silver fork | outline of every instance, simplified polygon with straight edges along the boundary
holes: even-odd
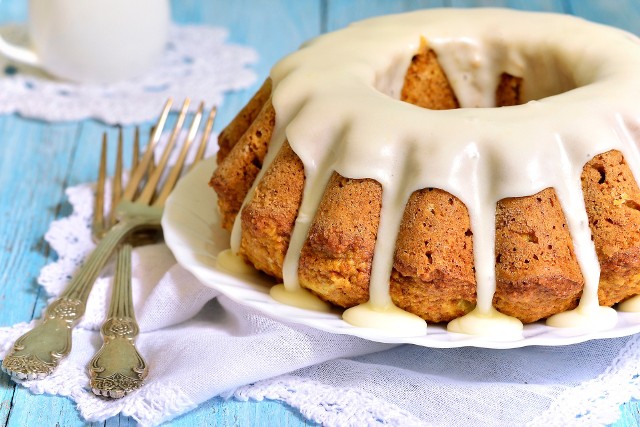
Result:
[[[131,286],[131,244],[127,243],[122,246],[118,253],[117,261],[110,306],[106,321],[101,328],[101,333],[103,337],[103,345],[89,363],[90,387],[95,394],[114,398],[120,398],[132,391],[141,387],[148,373],[148,365],[135,346],[135,342],[139,329],[135,318]],[[206,123],[203,138],[198,148],[194,164],[203,157],[206,146],[213,124],[216,109],[213,109]],[[187,140],[186,145],[180,153],[178,164],[183,164],[188,147],[195,137],[199,119],[194,119]],[[134,244],[143,244],[152,242],[147,234],[133,234],[129,240]],[[122,192],[119,185],[114,178],[113,204],[119,203]],[[196,114],[196,118],[201,114],[202,106]],[[121,143],[119,138],[119,148]],[[159,197],[163,197],[161,192]]]
[[[115,218],[118,222],[108,230],[95,249],[58,299],[54,300],[46,310],[43,322],[16,340],[12,349],[2,362],[2,370],[19,380],[44,378],[53,372],[62,358],[66,357],[72,349],[71,330],[84,313],[88,296],[99,273],[117,246],[131,234],[137,230],[153,227],[159,228],[164,203],[179,177],[189,148],[194,139],[202,117],[203,109],[202,103],[194,117],[189,132],[174,167],[169,172],[160,190],[155,194],[160,181],[185,120],[189,104],[189,99],[184,103],[166,147],[157,166],[152,172],[148,173],[153,156],[154,149],[159,140],[172,104],[170,99],[166,104],[155,127],[145,153],[132,172],[127,185],[122,194],[121,200],[115,208]],[[210,134],[211,125],[207,124],[210,133],[205,132],[194,163],[201,159]],[[139,196],[134,198],[145,177],[146,182]],[[215,114],[215,107],[209,116],[208,122],[212,124]]]
[[[103,337],[103,345],[89,363],[90,386],[94,394],[115,398],[121,398],[128,393],[141,387],[148,373],[148,365],[135,346],[135,340],[139,332],[139,328],[135,318],[132,296],[131,283],[131,245],[127,243],[122,246],[118,252],[111,300],[107,319],[100,329]]]

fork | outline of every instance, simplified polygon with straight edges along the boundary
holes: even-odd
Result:
[[[178,180],[190,146],[194,140],[202,117],[204,107],[202,103],[195,114],[188,134],[173,168],[169,172],[160,189],[156,191],[185,120],[190,101],[186,99],[157,166],[149,173],[155,147],[159,140],[168,116],[172,103],[170,98],[165,105],[152,134],[144,154],[134,169],[115,209],[114,219],[118,222],[110,227],[95,249],[58,299],[54,300],[46,310],[43,322],[16,340],[12,349],[2,362],[2,370],[8,373],[14,380],[41,379],[52,373],[62,359],[68,355],[72,348],[71,335],[72,329],[85,312],[87,299],[97,276],[117,246],[133,232],[142,229],[154,228],[159,229],[163,206],[166,199]],[[202,159],[210,134],[216,111],[214,107],[211,111],[194,163]],[[146,182],[139,196],[135,195],[146,178]]]
[[[118,252],[111,301],[107,318],[101,328],[103,339],[103,345],[89,363],[90,387],[94,394],[114,398],[120,398],[132,391],[141,387],[148,373],[148,365],[135,346],[135,340],[139,332],[139,328],[135,318],[131,286],[131,244],[125,243]],[[204,156],[207,141],[213,125],[215,109],[213,109],[205,126],[204,138],[199,145],[195,163]],[[119,166],[122,162],[117,160],[112,193],[112,206],[118,205],[122,193],[121,184],[118,175]],[[187,146],[180,154],[179,163],[183,163],[183,158],[197,131],[198,122],[197,119],[192,125],[190,133],[187,137]],[[138,233],[131,236],[129,240],[136,244],[151,243],[153,236]],[[95,221],[98,231],[108,225],[103,224],[107,219],[99,218]],[[104,182],[104,169],[101,165],[98,183]],[[121,153],[122,137],[118,138],[118,153]],[[104,198],[104,191],[98,191],[99,198]],[[138,136],[137,132],[134,138],[134,152]],[[202,106],[195,115],[201,115]],[[103,151],[106,144],[103,140]]]
[[[128,393],[141,387],[148,373],[148,365],[135,346],[135,340],[139,332],[139,328],[135,318],[132,296],[131,283],[131,244],[126,243],[118,251],[111,301],[107,318],[101,328],[101,333],[103,337],[103,345],[91,360],[88,367],[90,376],[90,387],[95,394],[119,399]]]

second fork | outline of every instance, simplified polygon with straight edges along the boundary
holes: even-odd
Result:
[[[60,297],[51,303],[45,312],[44,321],[18,339],[9,353],[2,362],[2,370],[8,373],[14,379],[37,379],[46,377],[57,367],[61,359],[67,356],[71,350],[71,330],[85,312],[88,296],[99,273],[117,246],[133,232],[145,228],[160,227],[163,203],[179,177],[189,147],[194,140],[200,123],[203,111],[202,103],[195,115],[175,165],[169,173],[162,187],[154,197],[164,170],[167,166],[169,155],[177,140],[185,119],[189,104],[188,99],[184,104],[158,165],[148,177],[149,166],[152,161],[155,147],[159,140],[172,104],[170,99],[165,106],[159,119],[144,155],[131,174],[128,184],[122,193],[122,200],[115,206],[117,223],[111,227],[63,292]],[[194,163],[202,158],[208,141],[215,113],[215,107],[209,116],[207,125]],[[144,178],[148,179],[138,198],[134,198],[140,185]]]

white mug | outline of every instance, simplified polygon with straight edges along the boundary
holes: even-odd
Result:
[[[30,47],[15,46],[0,37],[0,53],[15,61],[40,68],[59,78],[84,83],[109,83],[127,79],[143,74],[158,60],[166,45],[170,21],[170,9],[169,0],[29,0],[28,30]]]

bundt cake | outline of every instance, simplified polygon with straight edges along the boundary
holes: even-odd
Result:
[[[254,97],[219,136],[218,165],[209,183],[216,191],[223,226],[231,231],[231,250],[253,267],[281,281],[288,293],[305,289],[332,305],[345,308],[344,319],[359,326],[388,326],[399,314],[408,320],[397,327],[418,333],[425,322],[448,322],[451,331],[475,334],[503,334],[521,330],[522,324],[547,319],[548,325],[611,328],[617,320],[612,306],[640,294],[640,190],[636,182],[640,171],[640,41],[629,33],[569,16],[497,9],[436,9],[370,19],[319,37],[279,62]]]

